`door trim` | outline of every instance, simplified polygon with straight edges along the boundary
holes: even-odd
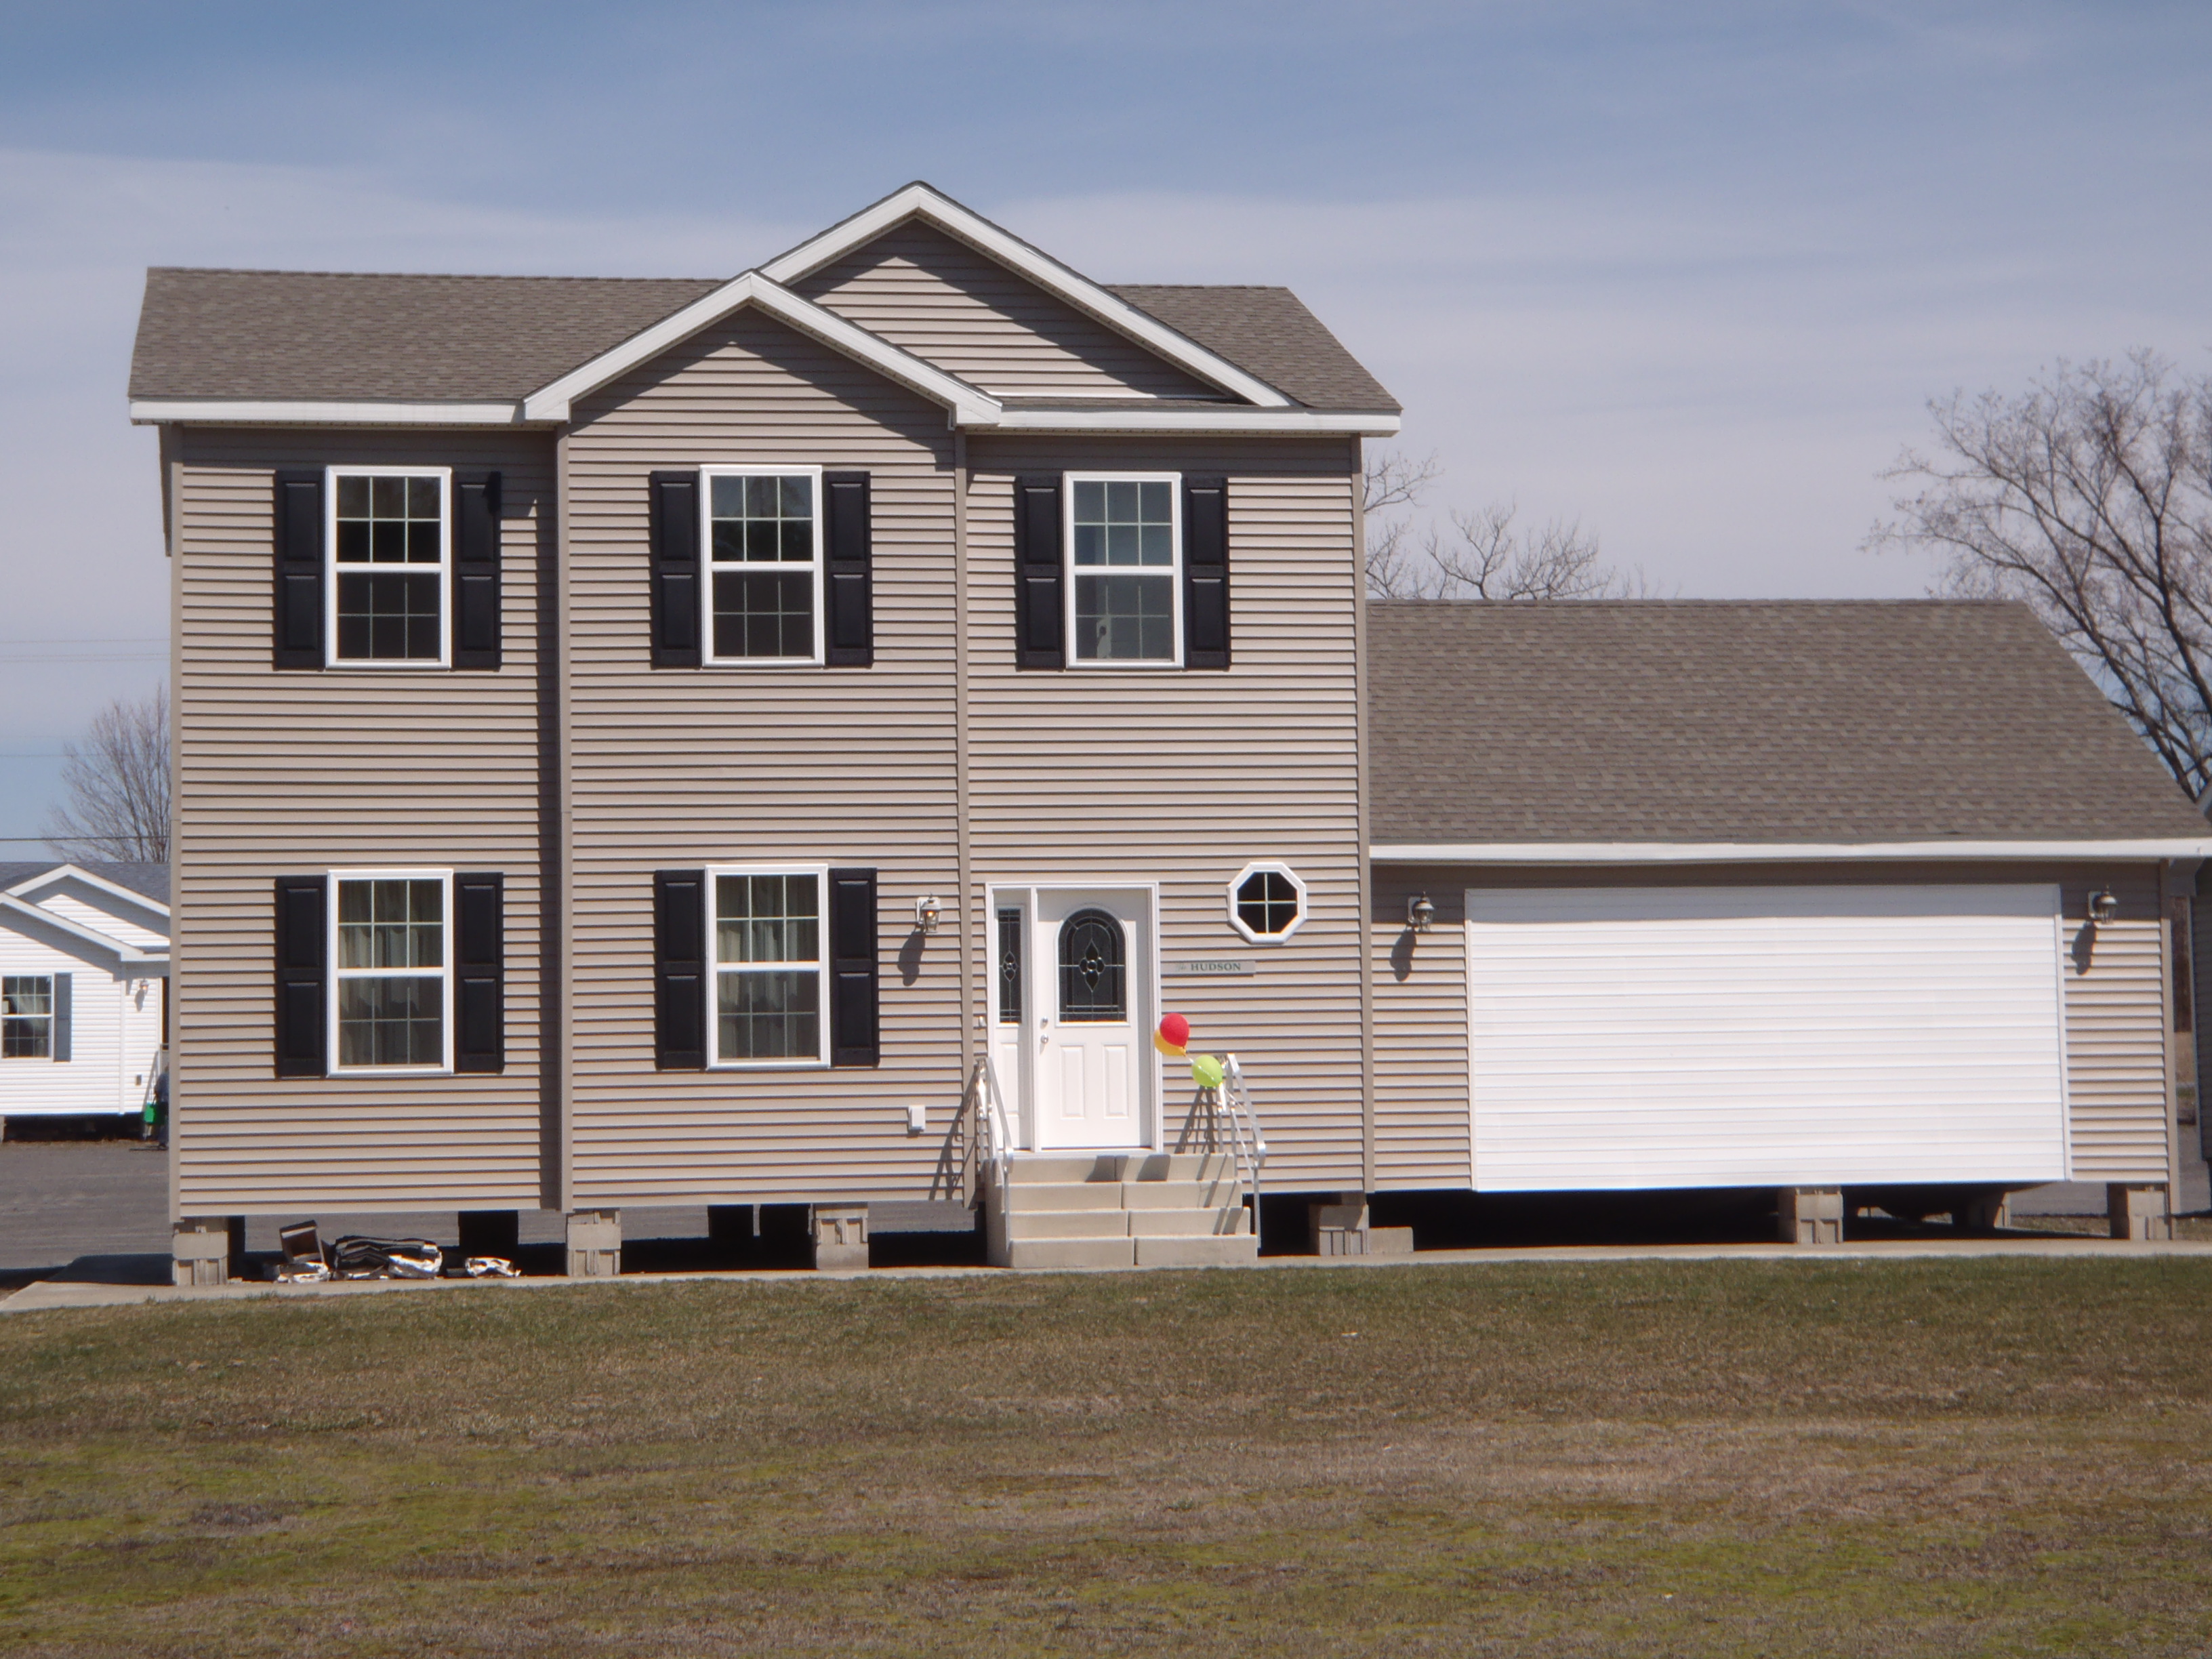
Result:
[[[995,941],[998,908],[1018,905],[1024,914],[1023,1017],[1018,1027],[1018,1078],[1000,1073],[999,1081],[1009,1101],[1018,1148],[1036,1151],[1035,1066],[1037,1012],[1049,982],[1042,977],[1034,946],[1039,895],[1073,890],[1144,894],[1149,921],[1146,969],[1141,978],[1146,998],[1146,1022],[1140,1034],[1139,1109],[1141,1124],[1137,1150],[1158,1152],[1162,1148],[1164,1115],[1164,1064],[1151,1040],[1163,1002],[1162,963],[1164,957],[1160,884],[1156,879],[1060,878],[1019,881],[986,880],[980,925],[986,971],[982,1012],[986,1046],[999,1042],[999,1002]]]

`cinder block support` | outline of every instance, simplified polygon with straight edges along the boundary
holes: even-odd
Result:
[[[1369,1209],[1365,1193],[1358,1190],[1339,1193],[1334,1201],[1316,1201],[1307,1205],[1310,1247],[1314,1254],[1323,1256],[1363,1255],[1368,1253]]]
[[[231,1248],[230,1230],[227,1218],[189,1218],[176,1223],[173,1229],[173,1282],[179,1286],[220,1285],[228,1282]]]
[[[1842,1191],[1838,1188],[1784,1188],[1778,1191],[1778,1237],[1785,1243],[1808,1244],[1838,1244],[1844,1241],[1844,1213]]]
[[[865,1268],[870,1265],[867,1236],[867,1206],[859,1205],[817,1205],[811,1207],[810,1224],[813,1244],[814,1267],[818,1270]]]
[[[1954,1213],[1954,1224],[1963,1230],[1978,1232],[2002,1231],[2011,1228],[2010,1193],[1978,1194]]]
[[[2116,1239],[2139,1241],[2164,1241],[2172,1237],[2172,1220],[2167,1201],[2167,1188],[2162,1185],[2130,1185],[2113,1183],[2107,1186],[2108,1219],[2111,1236]]]
[[[619,1211],[586,1211],[569,1212],[566,1218],[567,1275],[573,1278],[617,1277],[621,1271],[621,1223]]]

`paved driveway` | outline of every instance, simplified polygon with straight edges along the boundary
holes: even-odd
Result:
[[[0,1141],[0,1273],[58,1269],[82,1255],[169,1252],[167,1153],[158,1144],[120,1141]]]

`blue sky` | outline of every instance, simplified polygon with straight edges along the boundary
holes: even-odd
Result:
[[[151,435],[125,424],[123,387],[146,264],[716,276],[743,269],[913,177],[922,177],[1104,281],[1281,281],[1297,289],[1408,406],[1405,447],[1446,466],[1436,506],[1516,500],[1530,516],[1580,519],[1613,559],[1688,597],[1915,594],[1929,572],[1858,545],[1887,499],[1879,471],[1925,430],[1924,401],[1956,386],[2020,386],[2043,365],[2151,346],[2204,368],[2212,231],[2212,9],[2198,5],[1258,4],[349,5],[0,5],[0,836],[33,832],[53,789],[54,753],[102,702],[154,681],[167,624]]]

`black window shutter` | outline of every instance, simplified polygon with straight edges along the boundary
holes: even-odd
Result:
[[[501,621],[500,517],[502,475],[494,471],[480,481],[459,481],[455,486],[453,533],[453,666],[463,669],[497,669],[501,665]]]
[[[455,1068],[458,1073],[499,1073],[503,1071],[503,875],[499,872],[462,872],[454,878],[455,928],[454,966],[456,1024]]]
[[[1023,669],[1057,669],[1064,667],[1061,479],[1056,475],[1016,477],[1014,487],[1014,520],[1016,552],[1018,666]]]
[[[326,882],[324,875],[277,878],[275,885],[276,1075],[282,1078],[326,1075]]]
[[[275,476],[273,512],[274,538],[273,665],[277,668],[322,668],[325,665],[324,619],[325,548],[324,475],[320,471],[279,471]]]
[[[700,870],[655,872],[654,878],[655,1063],[658,1069],[700,1070],[706,1066],[707,969],[705,956],[705,872]]]
[[[52,982],[51,1059],[58,1063],[72,1060],[73,1039],[73,972],[61,972],[54,975]]]
[[[870,475],[865,472],[825,472],[823,477],[827,606],[825,662],[829,665],[872,666],[872,538]]]
[[[1229,573],[1225,477],[1216,475],[1186,475],[1183,483],[1184,666],[1193,669],[1227,669],[1230,665]]]
[[[830,998],[831,1064],[835,1066],[875,1066],[880,1062],[878,1006],[877,872],[872,869],[830,869]]]
[[[700,475],[695,471],[652,472],[649,477],[652,661],[655,667],[696,667],[701,665],[702,572],[699,545]]]

